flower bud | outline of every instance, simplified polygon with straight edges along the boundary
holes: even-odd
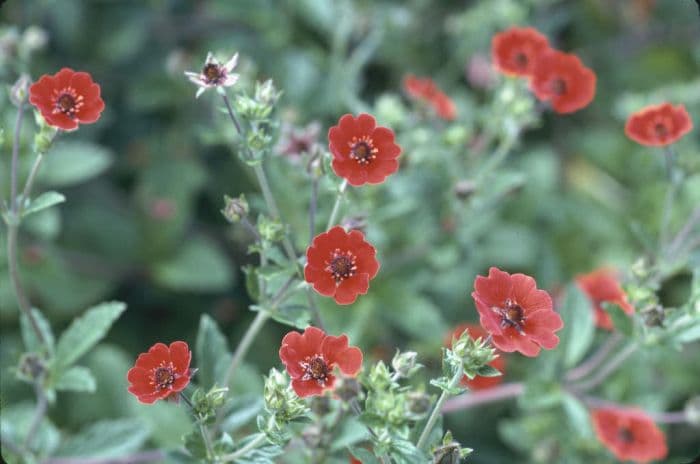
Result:
[[[273,83],[272,79],[267,79],[264,83],[260,84],[259,82],[256,83],[255,96],[255,100],[260,104],[270,108],[271,109],[275,104],[281,95],[281,92],[277,91]]]
[[[368,376],[370,385],[371,385],[372,389],[379,391],[387,389],[391,384],[391,375],[389,370],[382,360],[380,360],[373,366]]]
[[[418,370],[422,367],[421,365],[416,363],[417,352],[401,352],[397,350],[395,355],[392,360],[392,367],[399,378],[409,378]]]
[[[19,364],[17,371],[17,376],[22,380],[33,382],[42,377],[46,371],[45,361],[37,353],[25,353],[20,357]]]
[[[231,223],[235,223],[249,214],[249,206],[245,197],[242,193],[238,198],[231,198],[227,196],[224,196],[225,205],[221,212],[226,219]]]
[[[304,403],[294,392],[289,385],[288,377],[273,367],[269,373],[268,377],[265,379],[264,390],[265,409],[273,416],[273,421],[281,424],[289,422],[305,414],[307,409]]]
[[[281,241],[284,237],[284,226],[278,221],[261,215],[258,219],[258,223],[257,225],[259,234],[264,241],[272,242],[273,243]]]
[[[644,323],[647,327],[662,327],[665,319],[665,312],[664,308],[660,305],[652,305],[641,312]]]
[[[228,390],[228,388],[222,388],[215,385],[206,393],[201,389],[197,389],[193,394],[191,400],[194,412],[200,420],[206,422],[214,419],[218,409],[224,404]]]
[[[26,101],[30,82],[30,77],[26,74],[22,74],[18,79],[13,85],[10,90],[10,99],[13,104],[18,107]]]

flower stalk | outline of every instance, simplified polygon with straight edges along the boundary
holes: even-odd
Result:
[[[417,449],[423,449],[432,430],[437,420],[442,412],[443,406],[448,399],[449,395],[449,391],[457,387],[461,379],[464,374],[462,366],[460,365],[449,383],[448,388],[443,390],[435,405],[431,414],[420,436],[416,445]]]

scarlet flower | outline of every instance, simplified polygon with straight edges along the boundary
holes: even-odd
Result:
[[[437,115],[442,119],[450,121],[456,119],[456,107],[454,103],[445,93],[440,93],[432,99],[431,103]]]
[[[29,88],[29,100],[41,113],[46,122],[50,125],[68,131],[77,129],[79,123],[86,124],[94,123],[98,120],[105,105],[100,96],[100,86],[93,82],[91,75],[86,72],[76,72],[69,68],[63,68],[54,75],[44,75]]]
[[[316,236],[307,251],[307,263],[304,270],[305,280],[313,285],[314,289],[322,295],[334,297],[336,303],[344,305],[353,303],[356,299],[358,294],[366,294],[369,287],[369,281],[376,276],[380,266],[375,256],[377,252],[372,245],[364,240],[364,234],[358,230],[353,230],[348,233],[341,226],[336,226],[325,232]]]
[[[526,356],[533,357],[539,354],[540,348],[553,349],[559,344],[559,338],[553,333],[563,327],[562,319],[553,309],[552,299],[547,292],[536,288],[536,283],[533,278],[520,273],[512,275],[491,266],[488,277],[477,276],[474,283],[475,290],[472,295],[479,313],[481,326],[491,334],[493,344],[502,351],[507,352],[518,351]]]
[[[306,328],[303,334],[293,331],[286,334],[279,350],[279,356],[292,380],[291,386],[300,397],[320,395],[326,390],[333,389],[336,378],[332,371],[337,366],[343,374],[355,377],[361,368],[363,357],[360,349],[353,346],[348,346],[348,337],[344,334],[338,337],[328,335],[318,328],[311,326]]]
[[[645,412],[634,408],[603,408],[592,411],[592,417],[593,425],[598,439],[621,461],[633,461],[637,463],[647,463],[651,461],[665,458],[668,452],[665,435]]]
[[[444,93],[439,89],[432,79],[428,78],[420,78],[408,73],[403,80],[403,87],[407,94],[414,99],[427,102],[431,105],[436,112],[437,116],[445,120],[454,120],[456,117],[456,107],[453,101]]]
[[[401,154],[401,147],[394,142],[394,134],[392,130],[386,127],[376,126],[375,118],[368,114],[361,114],[356,118],[349,113],[340,118],[338,125],[331,127],[328,132],[329,148],[333,155],[332,168],[337,175],[344,178],[353,186],[359,186],[366,183],[375,184],[382,183],[386,177],[398,170],[398,162],[396,158]]]
[[[495,66],[500,72],[509,75],[531,77],[535,69],[536,64],[542,54],[549,50],[548,38],[532,27],[512,27],[495,35],[492,40],[492,59]]]
[[[596,326],[606,330],[613,330],[614,326],[610,315],[602,308],[601,303],[606,302],[617,304],[627,314],[634,314],[634,308],[628,301],[627,295],[622,288],[617,278],[615,271],[606,268],[602,268],[584,275],[577,276],[576,280],[578,285],[591,301],[595,315],[595,322]]]
[[[680,104],[675,107],[668,102],[663,104],[648,106],[630,115],[625,126],[625,134],[631,139],[645,146],[665,146],[676,142],[693,129],[692,121],[684,105]]]
[[[540,100],[549,101],[556,112],[564,114],[574,112],[587,106],[594,98],[596,87],[596,76],[594,72],[585,66],[577,56],[550,49],[540,57],[536,64],[530,84],[531,89]]]
[[[189,367],[191,359],[191,353],[187,344],[182,341],[174,341],[169,347],[162,343],[157,343],[150,348],[147,353],[143,353],[138,356],[134,367],[128,371],[127,378],[130,383],[128,391],[137,397],[140,402],[150,404],[158,400],[168,398],[176,399],[179,392],[183,390],[190,382],[190,372]]]
[[[467,329],[471,338],[474,339],[480,338],[485,339],[488,337],[488,333],[480,326],[476,324],[460,324],[452,331],[448,335],[445,340],[445,345],[450,346],[453,340],[459,337]],[[477,376],[470,380],[466,375],[461,380],[461,384],[471,390],[481,390],[490,388],[500,384],[503,380],[503,376],[489,377]],[[494,360],[488,364],[503,373],[505,369],[506,361],[502,355],[494,359]]]

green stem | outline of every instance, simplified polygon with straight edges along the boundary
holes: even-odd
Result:
[[[265,442],[266,438],[265,434],[260,434],[260,435],[240,449],[230,454],[222,456],[221,459],[222,462],[226,462],[235,461],[236,459],[244,456],[250,451],[257,448]]]
[[[199,425],[200,432],[202,436],[205,446],[207,454],[207,458],[213,462],[220,462],[216,455],[214,451],[208,431],[204,423],[200,422]]]
[[[330,229],[334,224],[336,220],[339,210],[341,202],[348,184],[348,180],[343,180],[338,190],[337,196],[328,221],[327,225],[326,230]]]
[[[30,172],[28,177],[22,194],[21,203],[17,208],[18,215],[21,216],[23,210],[26,203],[29,199],[31,195],[32,188],[40,167],[43,160],[43,153],[38,153]]]
[[[238,345],[235,351],[230,365],[224,377],[223,386],[228,386],[231,380],[233,374],[240,364],[247,353],[253,341],[264,325],[269,318],[270,317],[268,312],[264,310],[258,312],[254,320],[248,328],[241,341]]]
[[[18,156],[19,152],[21,129],[23,120],[24,104],[20,103],[18,108],[13,140],[11,164],[11,181],[10,204],[10,210],[16,212],[17,210],[16,202],[17,186]]]
[[[26,450],[30,450],[41,424],[46,414],[48,407],[48,400],[42,388],[43,376],[37,378],[34,385],[37,398],[37,404],[33,418],[24,441],[24,447]]]
[[[448,388],[444,390],[437,401],[431,414],[424,428],[416,445],[417,449],[422,449],[426,444],[426,442],[438,418],[441,414],[442,408],[449,396],[448,390],[451,390],[457,386],[462,378],[464,373],[461,365],[449,383]]]
[[[592,389],[599,385],[624,363],[625,360],[636,351],[639,347],[636,343],[632,342],[600,368],[596,372],[593,376],[571,387],[576,391],[587,391]]]

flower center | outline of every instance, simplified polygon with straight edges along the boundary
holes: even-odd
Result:
[[[511,299],[506,299],[503,308],[496,307],[492,308],[495,312],[499,314],[501,318],[501,327],[504,328],[510,327],[516,329],[520,334],[524,333],[523,327],[526,320],[523,308]]]
[[[74,119],[76,113],[84,104],[84,99],[82,95],[78,95],[76,91],[71,87],[67,87],[59,91],[54,91],[55,106],[52,112],[53,114],[62,113]]]
[[[171,362],[166,366],[164,362],[161,362],[160,366],[154,369],[153,374],[153,379],[151,383],[153,385],[159,390],[170,388],[178,376],[175,372],[174,367]]]
[[[514,57],[515,66],[523,70],[527,69],[528,62],[528,58],[526,54],[522,52],[517,52]]]
[[[360,138],[353,137],[350,143],[350,157],[355,160],[361,165],[366,165],[376,158],[376,156],[378,149],[374,147],[372,140],[369,136],[364,136]]]
[[[661,138],[666,137],[669,133],[668,129],[665,124],[659,122],[654,125],[654,131],[657,136]]]
[[[305,370],[302,380],[316,380],[319,385],[325,386],[331,369],[325,361],[322,355],[316,355],[312,357],[306,357],[304,361],[300,361],[300,366]]]
[[[567,90],[567,86],[565,81],[564,80],[560,78],[555,78],[551,83],[551,90],[555,95],[560,96],[564,94]]]
[[[225,76],[225,73],[222,67],[214,63],[209,63],[204,66],[202,73],[203,77],[204,75],[204,80],[209,84],[216,84],[222,81]]]
[[[339,249],[335,249],[331,254],[331,258],[327,263],[326,271],[330,272],[337,283],[352,276],[356,273],[357,269],[356,263],[357,259],[353,253],[348,251],[342,253]]]
[[[618,431],[618,438],[623,442],[627,444],[632,443],[634,440],[634,435],[631,430],[630,428],[624,427]]]

